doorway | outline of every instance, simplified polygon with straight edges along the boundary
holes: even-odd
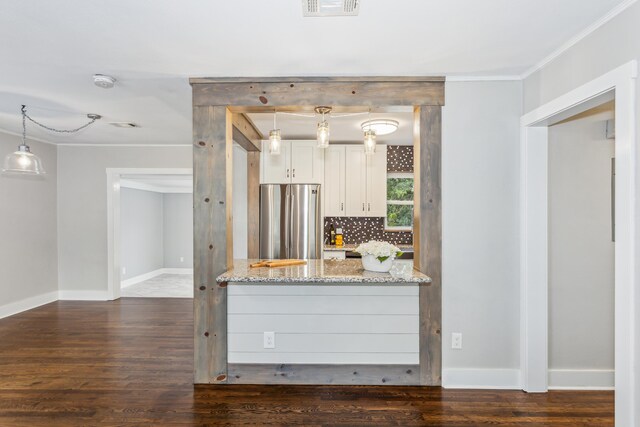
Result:
[[[107,169],[108,289],[108,299],[113,300],[125,296],[171,297],[192,297],[193,266],[192,204],[192,170],[184,168],[169,168],[165,169]]]
[[[637,281],[636,272],[638,268],[636,224],[636,192],[637,161],[636,111],[636,92],[637,62],[633,61],[619,67],[528,113],[521,118],[521,177],[520,181],[521,207],[520,289],[521,293],[521,375],[523,390],[530,392],[546,392],[548,388],[548,292],[549,288],[548,196],[548,162],[549,126],[609,101],[615,99],[615,154],[616,162],[615,189],[615,282],[614,286],[615,326],[614,338],[615,390],[615,415],[617,425],[636,425],[636,414],[640,409],[638,401],[634,396],[639,380],[636,365],[638,357],[635,341],[637,296],[634,290]]]
[[[549,126],[548,133],[549,253],[549,362],[548,389],[614,390],[614,276],[615,254],[613,206],[613,177],[615,149],[613,126],[615,111],[615,100],[603,104]]]

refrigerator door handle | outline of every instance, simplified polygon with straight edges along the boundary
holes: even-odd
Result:
[[[284,221],[283,226],[281,232],[282,239],[282,243],[284,247],[284,258],[289,258],[290,248],[291,232],[290,234],[291,212],[291,202],[290,204],[291,197],[290,190],[287,186],[285,197],[284,210]]]

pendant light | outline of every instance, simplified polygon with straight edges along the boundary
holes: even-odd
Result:
[[[364,132],[364,150],[366,155],[372,155],[375,153],[376,145],[376,131],[369,126]],[[370,110],[369,112],[369,119],[370,117]],[[369,120],[369,124],[372,122]]]
[[[75,133],[85,128],[102,117],[96,114],[88,114],[89,122],[79,128],[68,130],[61,130],[49,127],[36,121],[26,114],[26,106],[22,105],[21,111],[22,117],[22,141],[17,151],[9,154],[5,157],[2,173],[7,174],[34,175],[42,175],[46,174],[40,158],[31,152],[29,147],[26,142],[26,120],[28,119],[33,123],[43,128],[53,132],[64,133]]]
[[[329,142],[330,128],[329,123],[325,119],[325,114],[329,114],[333,108],[330,107],[321,106],[315,108],[315,112],[322,115],[322,121],[318,123],[317,128],[317,148],[326,148],[329,146]]]
[[[272,155],[279,155],[281,150],[281,136],[280,129],[277,129],[276,114],[277,114],[274,110],[274,125],[273,129],[269,133],[269,153]]]

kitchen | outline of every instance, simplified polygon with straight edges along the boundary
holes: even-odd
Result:
[[[441,383],[440,264],[439,152],[441,107],[444,103],[444,85],[441,77],[339,79],[329,83],[323,79],[269,79],[264,82],[250,82],[246,79],[192,79],[194,111],[195,319],[195,383],[436,385]],[[234,245],[246,243],[234,240],[231,225],[234,216],[232,170],[234,140],[247,150],[246,258],[233,259]],[[318,105],[307,105],[312,97]],[[332,245],[332,226],[336,243]]]

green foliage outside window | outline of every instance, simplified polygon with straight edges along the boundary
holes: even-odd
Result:
[[[387,178],[387,214],[386,227],[400,227],[411,228],[413,223],[413,202],[414,196],[413,177]]]

